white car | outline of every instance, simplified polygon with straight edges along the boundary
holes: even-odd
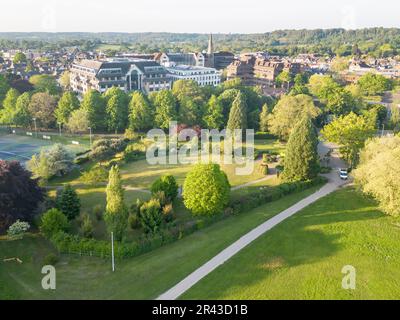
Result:
[[[339,171],[339,175],[340,179],[345,180],[349,179],[348,178],[348,170],[346,169],[340,169]]]

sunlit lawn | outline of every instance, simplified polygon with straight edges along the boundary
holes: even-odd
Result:
[[[283,222],[257,240],[201,281],[181,297],[187,299],[400,299],[400,224],[398,219],[385,215],[378,210],[376,204],[351,188],[346,188],[322,199]],[[356,268],[356,290],[343,290],[342,285],[342,267],[349,264]]]
[[[38,236],[28,237],[24,240],[12,241],[0,240],[0,257],[17,257],[23,260],[22,264],[0,260],[0,300],[5,299],[153,299],[180,281],[227,246],[261,223],[307,196],[315,191],[318,187],[288,196],[251,211],[225,219],[192,234],[178,241],[137,257],[116,262],[116,272],[112,274],[110,261],[97,258],[74,255],[61,255],[61,261],[56,265],[57,275],[57,289],[53,291],[44,291],[41,286],[43,259],[49,253],[54,251],[49,242]]]

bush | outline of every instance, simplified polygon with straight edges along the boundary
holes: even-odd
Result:
[[[164,191],[159,191],[153,195],[153,198],[159,201],[161,207],[164,207],[166,204],[171,203],[170,199],[166,197]]]
[[[139,219],[142,226],[146,234],[153,234],[157,233],[160,229],[163,221],[162,217],[161,208],[159,201],[155,199],[151,199],[150,201],[146,202],[141,206],[140,211]]]
[[[127,141],[124,139],[101,139],[94,142],[92,149],[89,156],[91,160],[105,160],[112,157],[116,154],[120,152],[124,151],[127,146]]]
[[[70,185],[68,185],[64,187],[64,188],[61,192],[57,194],[56,203],[56,208],[60,210],[69,220],[72,220],[78,216],[79,216],[80,212],[81,205],[80,200],[77,193],[76,192]]]
[[[264,175],[268,175],[268,166],[267,164],[261,163],[259,169],[261,174]]]
[[[83,218],[82,227],[81,226],[83,237],[86,238],[92,238],[93,236],[94,229],[93,224],[89,215],[87,214],[85,214]]]
[[[124,152],[123,156],[123,160],[128,163],[131,162],[143,159],[145,159],[146,155],[146,146],[140,143],[135,143],[133,144],[128,145]]]
[[[53,253],[49,253],[51,254],[46,255],[44,259],[43,260],[43,264],[45,265],[49,265],[53,266],[57,264],[59,260],[59,257]]]
[[[135,230],[140,228],[140,222],[137,214],[135,213],[130,213],[128,219],[128,224],[131,229]]]
[[[167,199],[171,202],[175,200],[178,194],[178,185],[175,178],[171,175],[164,175],[159,178],[152,184],[151,189],[152,194],[155,195],[159,192],[164,192],[165,195]]]
[[[44,213],[41,219],[40,231],[43,233],[45,237],[49,239],[54,235],[60,231],[67,231],[69,227],[68,219],[67,218],[62,212],[57,209],[53,208]]]
[[[30,228],[30,227],[29,223],[18,220],[15,223],[10,226],[7,232],[9,238],[14,239],[22,239],[24,235]]]
[[[125,130],[124,137],[124,138],[131,141],[135,140],[140,136],[132,130],[133,129],[128,128]]]
[[[172,203],[170,203],[165,205],[164,205],[162,209],[162,214],[165,222],[168,222],[166,223],[173,221],[174,217],[174,212]]]
[[[189,172],[185,179],[183,191],[184,205],[195,215],[212,215],[218,213],[222,213],[229,201],[230,193],[230,186],[226,175],[217,164],[198,164]]]
[[[108,172],[105,167],[101,166],[95,166],[88,171],[83,173],[80,179],[84,184],[92,186],[98,185],[98,184],[106,182],[108,179]]]
[[[103,219],[104,209],[101,205],[96,205],[93,209],[92,211],[95,216],[97,220],[97,221],[101,221]]]

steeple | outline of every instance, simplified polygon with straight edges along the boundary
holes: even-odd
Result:
[[[208,52],[207,50],[208,55],[213,55],[214,53],[213,37],[211,33],[209,37],[208,48]]]

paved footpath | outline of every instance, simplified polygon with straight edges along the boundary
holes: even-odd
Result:
[[[169,290],[158,297],[157,300],[175,300],[206,276],[214,270],[232,257],[248,245],[274,227],[286,219],[292,216],[309,205],[335,191],[345,184],[338,176],[338,169],[345,166],[343,162],[337,154],[333,154],[330,163],[333,171],[329,174],[325,175],[329,180],[329,182],[316,192],[283,211],[252,230],[207,262]],[[322,155],[330,148],[325,144],[320,144],[319,148]]]
[[[245,247],[264,234],[278,224],[314,202],[336,190],[343,184],[337,178],[325,184],[321,189],[270,219],[246,234],[195,271],[188,276],[172,288],[157,298],[157,300],[175,300],[203,278],[236,254]]]

